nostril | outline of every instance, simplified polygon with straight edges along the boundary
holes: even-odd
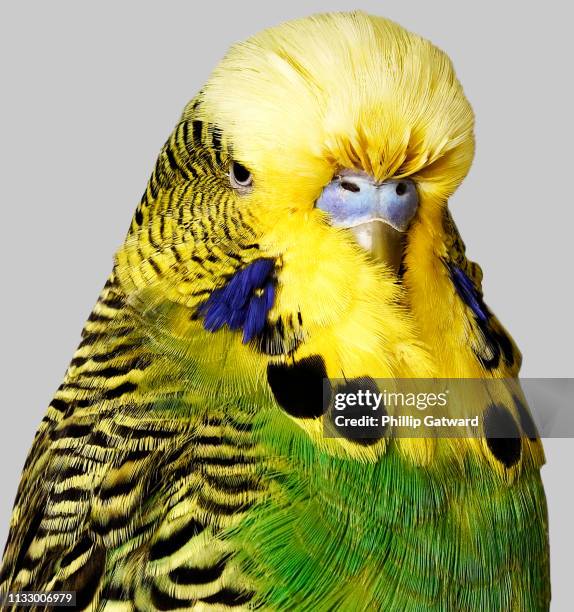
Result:
[[[342,181],[340,184],[343,189],[350,191],[355,193],[360,191],[360,187],[357,185],[351,182],[347,181]]]
[[[397,195],[401,196],[405,194],[407,190],[407,184],[403,182],[399,182],[396,186],[395,190]]]

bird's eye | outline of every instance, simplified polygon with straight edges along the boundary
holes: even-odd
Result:
[[[230,170],[229,174],[232,187],[239,190],[244,191],[250,188],[253,184],[253,180],[251,172],[241,164],[239,162],[233,161],[230,166]]]
[[[407,191],[408,187],[406,183],[404,182],[400,182],[396,184],[396,189],[395,187],[396,194],[400,196],[404,195]]]

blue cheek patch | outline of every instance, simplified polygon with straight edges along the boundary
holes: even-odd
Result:
[[[484,302],[481,294],[477,289],[471,279],[465,273],[462,269],[451,263],[447,263],[451,278],[457,292],[466,305],[472,310],[474,314],[481,323],[486,323],[490,317],[490,312]]]
[[[262,332],[266,322],[268,313],[273,306],[275,295],[275,284],[272,275],[274,268],[274,259],[261,258],[235,273],[225,286],[212,292],[208,299],[199,309],[199,314],[204,315],[204,328],[209,331],[214,332],[226,325],[233,330],[243,329],[243,344],[247,343]]]
[[[504,330],[493,326],[492,314],[484,302],[481,293],[462,269],[450,262],[445,262],[453,284],[460,298],[473,312],[478,328],[482,334],[483,339],[481,345],[474,347],[473,350],[477,358],[485,369],[489,371],[499,367],[502,358],[507,367],[511,367],[515,362],[515,354],[513,345],[511,340]]]

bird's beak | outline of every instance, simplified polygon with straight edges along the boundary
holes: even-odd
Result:
[[[390,180],[378,183],[365,173],[344,171],[336,176],[324,189],[316,203],[316,207],[328,213],[333,226],[347,228],[353,233],[359,245],[369,252],[378,260],[386,263],[397,272],[401,262],[405,233],[418,208],[418,194],[414,182],[408,179]]]

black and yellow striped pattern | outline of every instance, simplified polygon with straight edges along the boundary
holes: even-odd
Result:
[[[182,394],[177,356],[158,349],[147,319],[160,300],[192,308],[257,252],[256,237],[243,213],[232,205],[227,174],[228,153],[215,130],[196,119],[182,119],[163,148],[141,202],[136,211],[123,249],[118,253],[115,268],[85,326],[79,346],[41,424],[25,467],[15,506],[1,574],[1,591],[34,590],[76,590],[78,608],[136,610],[241,608],[253,597],[253,588],[234,561],[234,546],[223,536],[267,490],[260,477],[264,458],[253,436],[251,420],[238,411],[201,407],[201,394],[190,399]],[[151,298],[148,287],[157,286]]]
[[[162,149],[132,222],[126,243],[117,255],[116,267],[124,290],[128,292],[146,287],[158,281],[169,283],[169,297],[179,303],[192,306],[204,301],[215,286],[257,256],[258,242],[247,211],[241,209],[230,193],[228,172],[231,152],[214,127],[197,119],[183,117]]]

